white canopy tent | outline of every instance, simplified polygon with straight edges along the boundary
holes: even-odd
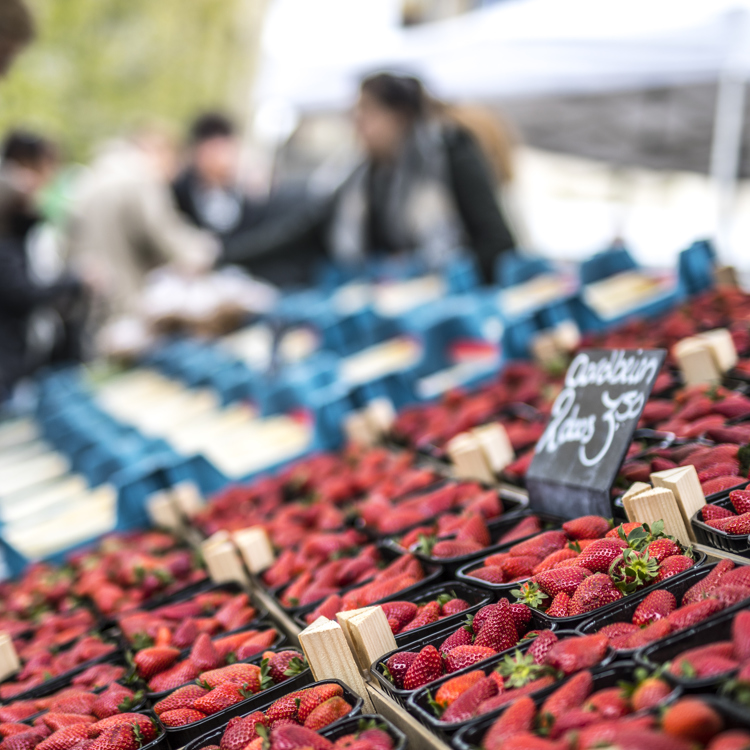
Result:
[[[436,95],[447,100],[468,99],[494,101],[517,97],[593,94],[713,82],[719,84],[710,171],[717,183],[717,224],[720,246],[731,208],[732,190],[737,177],[742,138],[745,83],[750,76],[750,0],[631,0],[625,4],[594,0],[510,0],[448,20],[414,27],[400,26],[400,0],[276,0],[271,4],[263,37],[261,70],[256,91],[256,104],[262,119],[267,113],[337,110],[350,106],[360,77],[383,67],[418,74]]]

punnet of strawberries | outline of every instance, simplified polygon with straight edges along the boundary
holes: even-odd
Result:
[[[607,640],[600,636],[575,636],[559,638],[553,631],[545,630],[538,633],[536,639],[523,651],[519,649],[505,656],[497,665],[490,669],[478,669],[462,673],[441,683],[435,690],[428,690],[427,697],[429,704],[436,717],[444,724],[459,724],[516,702],[524,696],[530,696],[570,676],[597,665],[608,655]]]
[[[722,560],[713,567],[708,574],[684,593],[679,603],[673,593],[664,589],[656,589],[648,594],[638,605],[629,621],[615,622],[601,628],[599,632],[607,636],[611,647],[618,651],[636,649],[697,624],[728,607],[750,598],[750,567],[736,567],[731,560]]]
[[[260,665],[243,663],[237,663],[201,671],[193,683],[182,686],[154,704],[154,710],[166,727],[179,727],[191,724],[248,699],[305,671],[308,667],[303,655],[297,650],[265,651]]]
[[[309,688],[292,692],[278,699],[264,711],[256,711],[243,717],[235,717],[229,721],[218,746],[208,745],[200,750],[262,750],[267,747],[293,749],[334,747],[333,743],[321,738],[318,731],[345,717],[352,711],[353,707],[344,697],[342,686],[331,682],[322,682]]]
[[[470,608],[470,604],[465,600],[457,596],[452,592],[446,592],[429,601],[416,603],[409,601],[395,601],[385,602],[380,605],[384,612],[391,630],[394,635],[410,632],[434,623],[453,615],[459,614]]]
[[[278,633],[275,628],[268,628],[262,631],[245,631],[214,640],[204,633],[198,636],[187,656],[183,658],[181,649],[168,645],[156,645],[141,650],[134,655],[133,662],[138,676],[148,684],[149,690],[153,693],[159,693],[179,687],[200,678],[203,673],[249,659],[269,648],[278,639]]]
[[[660,520],[650,528],[647,524],[627,523],[611,529],[609,520],[598,516],[584,516],[564,523],[561,529],[543,532],[509,547],[507,551],[493,554],[484,561],[484,567],[471,571],[469,575],[495,583],[524,582],[512,593],[518,600],[555,618],[580,616],[621,599],[627,595],[686,571],[696,564],[691,552],[663,533],[663,524]]]
[[[698,696],[688,696],[664,703],[671,690],[662,679],[656,677],[646,678],[632,693],[628,687],[605,688],[592,693],[592,674],[581,672],[550,695],[539,706],[528,697],[523,697],[503,712],[485,733],[481,743],[482,750],[592,750],[597,747],[618,750],[741,750],[750,746],[750,730],[728,728],[723,716],[708,700]]]
[[[713,504],[706,504],[701,509],[701,519],[709,526],[727,535],[741,535],[746,536],[750,535],[750,490],[734,490],[729,493],[729,499],[734,511],[722,506]]]

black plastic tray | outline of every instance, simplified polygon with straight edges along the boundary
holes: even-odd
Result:
[[[361,721],[369,721],[373,720],[380,724],[390,736],[394,743],[393,750],[405,750],[408,746],[408,741],[404,733],[389,721],[380,715],[366,714],[358,716],[347,717],[321,730],[319,734],[333,742],[341,738],[358,730]]]
[[[748,607],[734,606],[694,626],[667,637],[658,642],[648,645],[636,652],[636,660],[642,665],[650,669],[654,669],[672,660],[686,650],[720,641],[731,640],[732,635],[731,630],[735,615]],[[714,692],[726,679],[734,671],[703,678],[687,678],[665,671],[665,677],[673,684],[681,686],[686,692]]]
[[[429,698],[428,693],[433,694],[446,682],[458,675],[467,673],[476,669],[483,669],[486,674],[502,661],[509,652],[507,651],[490,659],[441,678],[413,692],[408,701],[407,709],[412,714],[427,728],[448,740],[459,729],[467,724],[467,722],[448,723],[440,721],[434,714],[429,705]],[[546,697],[550,693],[557,689],[566,680],[561,680],[530,695]],[[609,649],[597,668],[610,664],[614,658],[613,650]],[[576,631],[555,631],[562,639],[569,637],[580,637]],[[528,649],[532,641],[515,648],[524,653]],[[502,712],[502,708],[486,714],[495,717]],[[470,722],[477,720],[471,718]]]
[[[473,750],[480,747],[485,733],[499,717],[507,710],[508,706],[482,716],[469,722],[465,722],[452,738],[452,743],[456,750]],[[597,667],[591,670],[593,678],[592,693],[604,689],[618,686],[621,681],[632,682],[633,674],[638,665],[632,661],[619,661],[605,666]],[[559,687],[560,684],[538,692],[534,698],[538,708],[549,695]],[[660,705],[672,702],[681,695],[682,691],[678,686]],[[641,711],[630,715],[639,715],[647,712]]]
[[[428,645],[432,645],[437,648],[446,638],[458,629],[461,623],[454,624],[432,633],[413,640],[383,655],[371,666],[370,671],[378,681],[384,691],[399,704],[406,707],[408,698],[415,692],[398,688],[386,678],[383,672],[383,668],[388,659],[394,654],[400,651],[418,651]],[[529,630],[554,629],[549,626],[548,622],[540,617],[532,609],[532,618],[530,623]],[[497,655],[495,655],[482,662],[477,662],[480,666],[486,663],[490,663],[495,660]],[[505,654],[523,646],[517,645],[501,653]],[[450,678],[459,674],[462,670],[449,674]],[[429,685],[439,684],[437,680]],[[475,664],[470,668],[477,668]]]
[[[281,630],[279,625],[271,621],[266,621],[262,623],[266,628],[273,627],[277,632],[277,636],[273,644],[262,651],[279,649],[286,642],[287,638]],[[176,690],[195,681],[191,680],[181,685],[165,691],[155,692],[148,692],[147,697],[153,703],[160,701]],[[256,654],[249,658],[238,663],[247,663],[252,664],[258,662],[262,659],[262,652]],[[186,649],[182,651],[178,661],[187,658],[191,649]]]
[[[699,510],[691,517],[691,523],[696,535],[697,542],[703,545],[741,555],[750,557],[750,536],[746,535],[730,534],[710,526],[701,519],[701,510]],[[720,499],[712,500],[711,504],[734,511],[732,504],[726,491]]]
[[[431,633],[442,629],[453,622],[457,625],[463,621],[467,615],[472,614],[483,606],[492,602],[492,596],[487,592],[458,581],[448,581],[440,584],[429,584],[409,593],[405,596],[400,592],[373,603],[373,606],[394,601],[426,602],[435,599],[443,593],[455,593],[458,597],[466,600],[470,605],[468,609],[455,615],[451,615],[426,626],[400,634],[395,636],[397,644],[402,645]],[[295,621],[304,629],[309,625],[302,614],[296,617]]]
[[[303,683],[294,682],[299,678],[292,678],[290,680],[209,717],[186,727],[166,729],[167,736],[171,750],[199,750],[208,745],[219,745],[229,720],[237,716],[246,716],[256,711],[264,711],[280,698],[292,691],[326,683],[336,683],[343,688],[343,696],[353,707],[349,715],[332,723],[325,729],[330,729],[349,719],[361,715],[363,699],[350,690],[343,682],[333,679],[320,681],[316,683],[311,680]]]

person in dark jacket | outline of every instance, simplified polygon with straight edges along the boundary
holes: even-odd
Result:
[[[371,255],[417,255],[427,268],[441,268],[463,247],[474,254],[484,280],[490,282],[497,255],[513,248],[516,244],[495,195],[495,181],[486,158],[471,133],[449,117],[445,110],[427,97],[420,82],[416,78],[382,73],[363,80],[355,113],[355,124],[367,158],[336,191],[331,201],[276,225],[261,226],[258,230],[240,234],[225,243],[224,261],[247,264],[251,269],[273,257],[280,263],[286,258],[288,268],[297,267],[306,246],[310,258],[320,257],[321,251],[336,262],[355,266]]]
[[[42,285],[35,282],[27,259],[27,241],[32,230],[41,219],[34,205],[34,196],[51,176],[51,169],[56,157],[50,144],[38,136],[23,132],[15,132],[7,137],[3,146],[0,170],[0,403],[9,397],[15,383],[43,363],[36,360],[29,346],[29,323],[33,314],[42,308],[51,308],[66,318],[74,307],[79,304],[82,286],[76,279],[65,277],[50,285]]]
[[[0,5],[0,78],[4,77],[10,69],[13,63],[22,50],[33,40],[35,33],[34,22],[30,12],[23,0],[1,0]]]

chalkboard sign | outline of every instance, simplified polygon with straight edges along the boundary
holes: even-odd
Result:
[[[641,414],[666,355],[665,350],[606,350],[592,349],[580,352],[572,362],[566,375],[563,389],[553,405],[549,424],[536,446],[535,455],[526,478],[531,508],[567,518],[593,514],[611,517],[611,489],[628,449]]]

